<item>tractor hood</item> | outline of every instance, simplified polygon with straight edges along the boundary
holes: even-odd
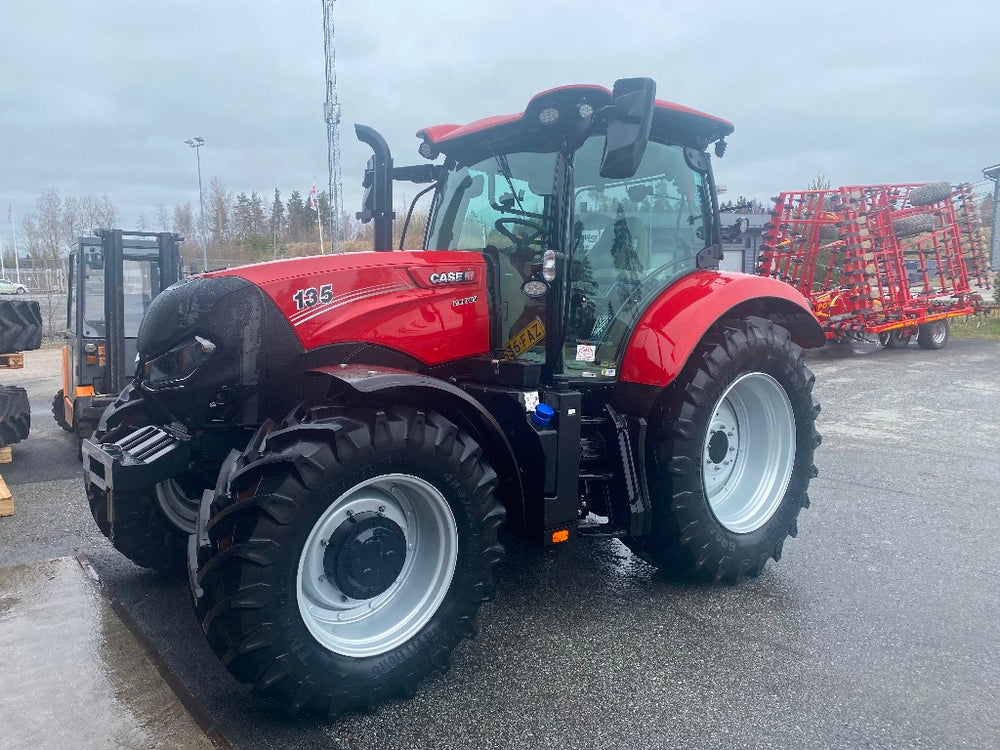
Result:
[[[428,366],[489,352],[489,321],[485,263],[481,254],[469,252],[401,252],[385,253],[366,252],[307,257],[242,267],[208,274],[205,279],[243,280],[260,289],[283,315],[305,353],[336,344],[366,343],[393,350]]]

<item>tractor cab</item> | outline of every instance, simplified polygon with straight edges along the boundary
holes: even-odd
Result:
[[[569,86],[537,94],[522,114],[489,118],[463,126],[443,125],[418,131],[421,155],[430,158],[445,157],[444,163],[429,169],[406,167],[393,170],[396,179],[433,179],[436,183],[424,249],[483,252],[491,275],[493,355],[504,359],[538,363],[549,380],[615,380],[627,341],[642,313],[673,281],[697,269],[715,267],[722,256],[711,169],[705,147],[720,140],[734,130],[731,123],[655,98],[655,85],[650,79],[628,79],[617,82],[613,92],[598,86]],[[366,183],[373,188],[378,181],[375,156]],[[370,190],[367,209],[376,194]]]

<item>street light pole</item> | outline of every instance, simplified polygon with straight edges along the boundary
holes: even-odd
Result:
[[[199,231],[201,236],[203,253],[203,263],[202,272],[207,271],[207,239],[205,231],[204,216],[204,208],[201,171],[200,166],[200,147],[204,145],[205,139],[201,137],[194,137],[184,142],[196,151],[196,155],[198,174],[200,213]]]

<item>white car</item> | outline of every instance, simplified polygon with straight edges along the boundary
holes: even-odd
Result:
[[[23,294],[27,293],[27,288],[22,284],[5,279],[0,279],[0,294]]]

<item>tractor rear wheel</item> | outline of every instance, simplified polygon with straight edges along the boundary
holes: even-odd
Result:
[[[762,318],[725,322],[705,338],[673,385],[665,392],[651,414],[647,464],[653,514],[651,534],[624,542],[644,560],[673,572],[730,583],[760,574],[769,558],[779,560],[786,537],[797,535],[797,514],[808,505],[807,487],[816,472],[812,456],[821,439],[814,427],[819,405],[812,396],[814,377],[805,364],[802,350],[793,343],[787,330]]]
[[[923,324],[918,326],[917,335],[917,344],[924,349],[935,350],[943,348],[947,342],[950,334],[950,324],[946,319]]]
[[[339,407],[300,408],[280,425],[265,424],[218,488],[207,526],[210,550],[203,552],[195,578],[200,589],[199,615],[211,646],[235,678],[286,704],[293,712],[304,709],[335,715],[351,709],[368,710],[393,697],[413,695],[420,681],[434,671],[446,671],[450,654],[461,639],[475,635],[474,620],[481,603],[492,597],[492,568],[504,553],[496,534],[506,514],[494,495],[498,480],[475,440],[438,413],[397,406],[385,410]]]
[[[166,480],[149,489],[116,494],[114,529],[109,519],[106,493],[93,485],[87,485],[86,490],[92,515],[99,528],[118,551],[140,566],[171,574],[183,573],[188,536],[194,531],[198,506],[205,483],[192,474]],[[92,439],[101,443],[112,443],[142,426],[157,422],[151,416],[143,399],[130,384],[103,414]]]

